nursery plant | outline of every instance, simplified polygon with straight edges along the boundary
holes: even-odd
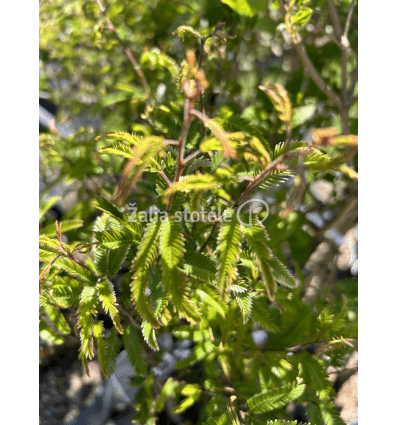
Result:
[[[55,132],[40,134],[42,167],[51,172],[51,185],[66,179],[67,183],[77,182],[77,203],[58,220],[51,218],[51,208],[61,199],[44,192],[40,201],[39,276],[40,338],[48,344],[62,344],[69,335],[80,337],[79,357],[88,374],[89,361],[97,359],[106,378],[113,373],[118,353],[124,348],[137,375],[131,383],[141,388],[134,402],[136,424],[155,424],[160,413],[166,410],[173,418],[194,407],[199,411],[199,424],[294,424],[286,405],[305,404],[308,421],[314,425],[344,425],[333,402],[335,393],[328,371],[341,370],[357,344],[357,298],[354,279],[323,282],[315,293],[308,291],[306,264],[314,243],[314,233],[301,207],[318,204],[307,191],[310,184],[323,179],[340,179],[352,190],[359,178],[355,168],[358,138],[350,132],[348,112],[353,95],[344,80],[340,97],[314,68],[307,68],[342,118],[341,136],[334,127],[313,129],[309,141],[304,141],[300,129],[306,109],[297,108],[288,91],[278,82],[259,83],[258,89],[270,102],[275,119],[273,125],[281,141],[271,144],[270,127],[244,117],[232,108],[209,112],[209,95],[214,77],[211,71],[221,59],[215,52],[238,37],[228,31],[228,22],[221,22],[201,32],[188,25],[178,26],[171,37],[191,44],[178,67],[173,58],[158,50],[146,51],[138,62],[99,0],[96,6],[109,30],[107,35],[125,51],[141,85],[138,113],[146,124],[133,123],[133,131],[109,131],[99,135],[86,128],[72,138],[63,138]],[[285,28],[307,67],[309,59],[299,33],[311,18],[312,10],[301,2],[281,3]],[[164,376],[152,373],[163,357],[157,338],[166,331],[176,340],[191,340],[193,349],[176,363],[173,374]],[[351,50],[342,46],[342,63],[351,63]],[[153,90],[161,83],[167,85],[166,98]],[[154,81],[147,79],[143,70],[150,63]],[[110,317],[112,325],[105,328],[104,315]],[[232,8],[247,3],[226,1]]]

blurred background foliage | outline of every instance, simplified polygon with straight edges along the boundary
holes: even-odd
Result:
[[[339,113],[305,73],[293,47],[290,37],[282,27],[284,21],[277,1],[258,1],[208,0],[188,2],[159,0],[126,2],[111,0],[104,3],[107,14],[124,42],[128,45],[139,62],[148,82],[154,101],[152,114],[145,115],[145,93],[137,75],[114,34],[109,29],[96,1],[75,1],[53,0],[42,2],[40,8],[40,41],[41,91],[46,92],[61,109],[60,116],[68,116],[82,112],[101,113],[102,119],[101,131],[124,130],[148,133],[155,131],[148,123],[152,115],[165,114],[155,108],[166,101],[180,105],[183,97],[176,88],[175,79],[180,65],[188,48],[198,51],[199,41],[192,34],[186,33],[183,41],[173,33],[179,26],[188,25],[204,35],[212,30],[218,22],[226,22],[226,33],[232,37],[224,44],[214,38],[206,43],[206,54],[203,66],[211,86],[205,97],[205,109],[213,114],[232,111],[265,128],[272,144],[284,138],[280,125],[269,99],[256,87],[267,82],[279,83],[289,91],[294,108],[306,108],[308,121],[299,127],[302,136],[309,127],[334,127],[341,130]],[[314,11],[310,20],[301,31],[309,56],[315,67],[336,92],[341,92],[341,69],[340,48],[333,42],[334,34],[325,0],[303,2]],[[357,16],[353,16],[349,39],[352,50],[349,56],[348,71],[351,76],[357,66]],[[357,135],[357,101],[350,108],[350,132]],[[337,5],[341,23],[345,22],[350,2],[343,0]]]
[[[226,41],[213,37],[206,42],[202,67],[210,84],[204,95],[204,108],[210,117],[222,114],[235,114],[258,126],[271,147],[285,139],[285,128],[267,95],[257,86],[268,82],[281,84],[288,92],[294,109],[292,127],[292,138],[309,140],[311,128],[335,127],[339,134],[343,131],[340,112],[306,73],[296,53],[290,36],[284,27],[284,19],[277,0],[205,0],[188,2],[184,0],[158,0],[126,2],[108,0],[103,5],[122,42],[129,47],[146,78],[151,96],[144,89],[141,79],[123,50],[123,45],[109,28],[105,17],[96,1],[43,0],[40,4],[40,100],[56,105],[56,123],[72,124],[73,134],[67,137],[43,128],[40,140],[41,158],[42,199],[50,194],[61,195],[65,200],[68,193],[84,202],[62,201],[67,218],[84,219],[95,211],[89,201],[96,195],[112,193],[123,165],[123,159],[107,155],[96,158],[94,154],[106,143],[95,138],[101,133],[122,130],[143,136],[153,134],[177,139],[182,124],[183,96],[175,83],[187,49],[194,49],[198,57],[200,41],[188,31],[180,38],[175,32],[180,25],[190,26],[203,35],[210,33],[218,22],[225,22]],[[341,50],[337,44],[326,0],[299,0],[296,6],[313,10],[310,19],[300,30],[309,58],[330,87],[338,94],[342,91]],[[349,84],[357,72],[357,10],[355,6],[348,36],[350,47],[347,67]],[[349,110],[349,133],[357,134],[358,121],[357,90],[356,86]],[[334,191],[342,186],[348,189],[348,178],[339,174],[322,173],[321,178],[333,183]],[[145,192],[145,182],[140,182],[139,207],[144,209],[151,205],[151,195]],[[351,2],[342,0],[337,5],[341,26],[346,22]],[[304,262],[310,254],[311,238],[307,237],[306,255],[297,253]],[[81,240],[87,240],[88,235],[85,226],[78,231]],[[316,201],[306,192],[304,201],[311,206]],[[345,198],[338,195],[333,203],[338,204]],[[196,122],[197,131],[191,134],[200,134],[201,124]],[[308,185],[315,175],[309,172]],[[195,136],[191,136],[191,146],[195,146]]]

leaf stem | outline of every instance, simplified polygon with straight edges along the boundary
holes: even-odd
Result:
[[[196,150],[196,151],[189,155],[184,159],[183,160],[184,164],[186,164],[191,160],[202,153],[203,152],[200,149]]]
[[[185,145],[190,125],[191,118],[190,111],[193,107],[192,101],[186,96],[184,104],[184,115],[183,124],[181,132],[178,143],[178,159],[177,170],[175,179],[175,183],[179,181],[182,175],[185,165],[184,161],[184,157]],[[174,196],[174,193],[170,198],[166,210],[169,215],[170,213],[172,204]]]
[[[121,38],[118,33],[109,17],[107,16],[106,11],[103,5],[100,0],[96,0],[99,7],[108,24],[109,29],[112,31],[125,52],[128,58],[132,64],[140,79],[143,87],[149,99],[152,99],[152,95],[149,88],[147,81],[144,74],[139,65],[133,54],[129,48]]]

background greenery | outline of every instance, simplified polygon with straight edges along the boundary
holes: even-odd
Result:
[[[294,12],[303,11],[302,22],[296,16],[295,27],[304,41],[308,57],[324,81],[343,100],[345,90],[348,100],[341,109],[317,86],[309,73],[305,71],[291,37],[284,26],[284,18],[279,1],[145,1],[123,2],[118,0],[105,2],[106,14],[116,29],[118,36],[110,30],[97,2],[51,0],[40,3],[40,94],[58,107],[56,121],[72,122],[78,118],[84,123],[73,136],[65,137],[49,129],[40,133],[42,192],[41,235],[56,236],[54,213],[45,213],[58,199],[48,200],[53,193],[61,195],[58,211],[70,245],[92,242],[93,224],[99,214],[92,201],[101,194],[108,199],[113,197],[125,164],[125,158],[98,154],[99,149],[110,142],[98,135],[124,130],[139,136],[155,135],[178,140],[182,124],[184,96],[178,85],[180,67],[188,49],[193,49],[198,59],[200,43],[193,33],[185,32],[181,38],[175,32],[179,26],[189,26],[203,35],[209,34],[219,22],[225,22],[225,40],[213,37],[206,42],[202,67],[210,84],[204,95],[204,109],[209,117],[240,117],[244,130],[256,128],[272,149],[286,139],[287,129],[270,99],[258,86],[277,82],[287,90],[294,110],[290,128],[292,139],[310,141],[312,129],[333,127],[338,134],[357,134],[357,6],[349,1],[335,2],[338,18],[343,31],[349,14],[351,23],[347,36],[349,48],[341,47],[329,1],[296,1]],[[305,184],[297,202],[293,200],[290,187],[268,189],[263,194],[274,199],[271,213],[265,224],[270,236],[270,247],[295,275],[300,285],[293,291],[278,294],[289,315],[271,309],[271,322],[259,323],[271,332],[265,358],[265,379],[254,367],[245,373],[239,372],[239,363],[230,366],[243,402],[261,390],[277,388],[292,381],[299,366],[299,360],[286,364],[286,349],[301,344],[305,345],[341,337],[351,340],[357,338],[357,281],[348,270],[337,270],[338,247],[328,239],[326,230],[335,227],[343,234],[355,226],[357,185],[346,170],[315,170],[306,172]],[[353,346],[337,344],[338,350],[328,358],[315,358],[303,348],[301,361],[310,376],[303,402],[310,402],[309,414],[313,424],[341,424],[328,401],[333,399],[332,389],[326,382],[324,371],[329,365],[342,368]],[[138,210],[145,210],[158,201],[152,185],[154,179],[149,174],[139,181],[128,199],[137,201]],[[213,360],[205,362],[207,376],[200,381],[193,379],[190,385],[205,384],[213,391],[220,374]],[[228,409],[225,401],[220,408],[215,400],[206,404],[202,399],[201,422]],[[62,333],[43,323],[40,336],[49,343],[63,343]],[[197,146],[202,134],[201,122],[194,122],[187,145],[188,150]],[[308,283],[315,274],[323,280],[309,304],[300,301],[308,295]],[[330,252],[315,268],[311,260],[322,243],[329,243]],[[148,423],[156,417],[156,408],[143,408],[138,405],[141,423]],[[307,212],[318,212],[329,219],[325,228],[320,228],[309,219]],[[128,46],[144,75],[148,85],[147,89],[122,47]],[[149,380],[139,402],[146,406],[160,394],[150,395],[153,384]],[[336,146],[324,146],[323,151],[335,159],[348,151]],[[321,200],[311,188],[323,183],[331,188],[327,197]],[[261,419],[291,418],[281,407]],[[246,341],[249,350],[240,356],[258,359],[253,343]],[[172,387],[169,394],[178,399],[191,393]],[[351,154],[348,166],[357,171],[357,156]],[[234,200],[238,197],[241,188],[235,186],[230,193]],[[130,282],[130,272],[122,276],[122,287]],[[208,338],[205,333],[196,341],[198,348]],[[190,399],[197,403],[199,394],[194,387]],[[77,287],[68,295],[77,297],[82,290]],[[272,322],[280,332],[272,333]],[[240,329],[250,337],[249,328]],[[69,300],[72,309],[79,305]],[[344,84],[345,66],[348,82]]]

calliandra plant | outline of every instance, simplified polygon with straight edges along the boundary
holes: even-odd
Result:
[[[297,267],[293,275],[280,247],[280,239],[275,243],[272,235],[287,233],[286,227],[295,221],[294,209],[301,203],[306,173],[340,172],[355,180],[358,174],[344,162],[357,150],[357,136],[339,136],[330,129],[319,129],[313,133],[312,143],[291,138],[292,106],[287,91],[279,84],[265,84],[260,87],[269,97],[286,129],[287,139],[271,149],[261,128],[233,114],[226,114],[210,118],[204,109],[203,98],[209,83],[202,65],[206,40],[212,38],[227,39],[222,23],[205,37],[187,26],[178,28],[177,35],[191,34],[200,40],[199,62],[193,50],[188,50],[176,82],[184,96],[182,127],[177,140],[154,135],[139,136],[125,132],[116,132],[98,136],[104,145],[95,155],[122,157],[125,163],[113,193],[98,197],[92,202],[100,214],[92,227],[91,241],[69,244],[63,241],[63,233],[82,225],[81,221],[71,219],[44,227],[40,235],[40,336],[61,343],[64,335],[77,333],[81,339],[80,358],[87,371],[89,359],[97,358],[106,377],[112,375],[119,352],[123,346],[137,374],[141,390],[134,404],[137,423],[154,424],[159,413],[173,401],[171,414],[179,415],[195,404],[200,408],[200,424],[294,424],[284,407],[293,401],[307,404],[307,414],[313,424],[343,425],[333,401],[335,391],[326,371],[327,366],[342,367],[341,357],[351,350],[356,340],[356,325],[345,300],[338,306],[321,301],[311,306],[302,302],[303,272]],[[157,334],[170,331],[175,339],[189,339],[195,344],[190,356],[176,363],[176,373],[166,381],[153,377],[150,369],[160,361]],[[241,207],[257,190],[275,187],[292,176],[294,182],[287,198],[275,207],[272,232],[268,233],[263,211],[250,218],[252,225],[247,225],[248,214]],[[129,213],[127,201],[141,193],[146,196],[151,193],[163,218],[146,222],[139,220],[139,212]],[[177,212],[219,211],[223,212],[212,221],[181,221],[176,219]],[[252,330],[267,329],[267,344],[256,344],[252,336]],[[98,318],[99,313],[106,313],[114,323],[109,335],[105,336],[104,325]],[[70,308],[76,316],[75,329],[71,328],[63,312]],[[193,379],[189,368],[198,363],[203,366],[203,375]],[[56,200],[51,199],[41,207],[40,221]],[[116,297],[114,284],[117,274],[123,275],[119,286],[120,296]],[[316,354],[306,349],[316,344]],[[332,146],[334,157],[324,151]],[[149,102],[146,113],[153,108]]]

